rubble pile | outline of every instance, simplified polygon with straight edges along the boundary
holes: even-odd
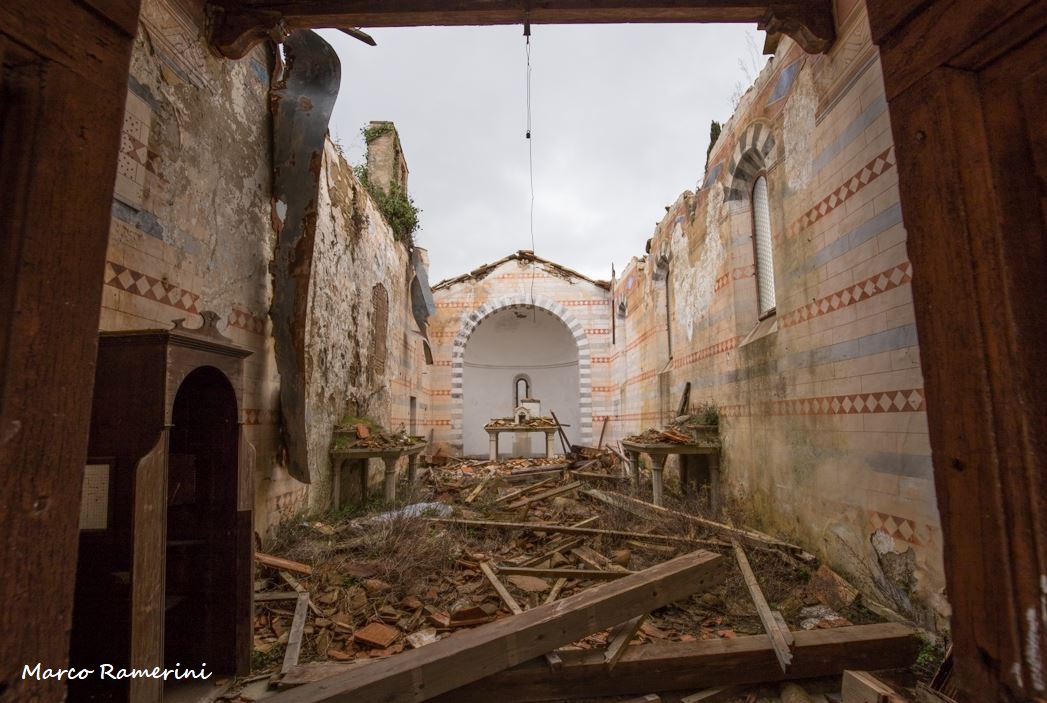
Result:
[[[651,504],[620,494],[591,490],[589,486],[629,490],[616,454],[589,449],[585,454],[596,458],[517,459],[499,462],[460,459],[425,472],[425,482],[409,506],[346,518],[335,515],[298,524],[269,554],[260,554],[256,598],[254,665],[258,676],[271,675],[273,687],[296,685],[329,674],[324,663],[365,661],[427,646],[459,631],[494,622],[702,548],[731,556],[731,535],[672,517],[684,514],[665,509],[664,520],[638,516],[635,508],[622,509],[607,497],[619,495],[644,507]],[[748,551],[767,601],[773,603],[790,629],[828,628],[876,620],[859,606],[856,592],[823,565],[811,581],[812,565],[795,557],[803,551],[777,551],[770,540],[765,548]],[[622,645],[726,639],[763,632],[760,616],[740,573],[732,573],[721,585],[645,615]],[[607,648],[615,630],[594,632],[550,654]],[[760,534],[723,526],[741,538]]]

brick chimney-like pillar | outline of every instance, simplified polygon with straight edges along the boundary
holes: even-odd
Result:
[[[390,121],[371,121],[364,132],[367,143],[367,162],[368,180],[387,194],[392,183],[399,185],[406,193],[408,186],[408,169],[395,125]]]

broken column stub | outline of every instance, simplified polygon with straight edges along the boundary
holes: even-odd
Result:
[[[367,172],[369,182],[388,194],[394,184],[406,192],[408,188],[408,169],[397,131],[392,121],[371,121],[364,131],[365,140],[367,144]]]

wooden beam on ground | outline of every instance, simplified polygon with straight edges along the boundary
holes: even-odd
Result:
[[[620,571],[608,571],[589,569],[548,568],[519,567],[507,565],[498,565],[498,572],[509,575],[525,575],[539,577],[550,577],[586,580],[597,580],[606,581],[615,580],[640,572]]]
[[[519,614],[524,612],[522,608],[508,591],[496,575],[489,562],[480,562],[480,568],[482,572],[502,600],[513,614]]]
[[[312,568],[308,565],[260,552],[255,552],[255,559],[258,564],[278,570],[288,571],[305,575],[312,575]]]
[[[604,416],[598,441],[597,445],[597,449],[602,449],[603,444],[606,431],[608,423],[608,416]]]
[[[625,622],[615,630],[605,652],[604,660],[608,672],[612,671],[617,663],[628,647],[630,642],[646,619],[648,614],[642,614]]]
[[[578,537],[574,538],[569,538],[543,554],[533,557],[524,561],[519,565],[526,567],[536,566],[551,558],[555,554],[572,548],[582,544],[584,541],[584,537]]]
[[[755,531],[731,526],[694,515],[666,508],[618,493],[601,491],[596,489],[582,490],[585,495],[628,511],[639,516],[649,518],[654,517],[684,519],[729,538],[740,540],[748,545],[760,548],[768,548],[781,550],[809,564],[817,561],[815,557],[796,545],[778,540],[770,536]]]
[[[726,563],[723,557],[709,552],[697,551],[624,577],[612,583],[602,584],[551,604],[539,606],[516,616],[460,632],[432,644],[372,663],[353,671],[282,693],[271,698],[272,703],[334,703],[340,701],[423,701],[536,657],[545,672],[549,669],[542,655],[587,635],[620,622],[622,618],[648,612],[721,583],[725,577]]]
[[[494,475],[490,475],[483,478],[479,483],[468,495],[465,499],[464,502],[468,504],[473,502],[480,494],[491,480]]]
[[[287,673],[290,669],[298,664],[306,618],[308,613],[309,593],[298,593],[296,605],[281,669],[281,673]]]
[[[525,530],[535,532],[541,532],[586,535],[598,535],[687,544],[703,542],[700,540],[690,540],[682,537],[641,533],[573,526],[554,525],[542,523],[530,523],[439,518],[423,518],[431,522],[489,529]],[[730,547],[728,543],[722,546]]]
[[[629,647],[617,663],[614,677],[607,676],[603,650],[560,650],[564,664],[559,672],[551,672],[544,659],[539,658],[487,677],[435,699],[436,703],[520,703],[568,699],[584,690],[586,697],[640,695],[653,691],[692,691],[725,686],[772,683],[795,679],[839,676],[847,669],[881,669],[910,666],[921,646],[914,629],[894,623],[795,632],[796,644],[789,675],[780,671],[773,648],[765,635],[683,642],[660,642]]]
[[[501,503],[535,489],[556,480],[559,476],[551,476],[538,482],[509,492],[499,497],[492,502],[495,504]]]
[[[575,481],[566,485],[547,490],[532,496],[527,497],[508,505],[509,509],[516,509],[528,505],[532,503],[573,491],[583,486],[580,481]]]
[[[749,563],[747,556],[739,544],[735,542],[734,547],[735,555],[744,580],[766,633],[770,639],[782,671],[788,673],[788,669],[792,656],[786,636],[782,633],[779,622],[774,616],[769,606]]]
[[[550,591],[544,603],[547,604],[554,602],[558,597],[564,586],[565,586],[568,579],[564,577],[560,577],[556,581]]]

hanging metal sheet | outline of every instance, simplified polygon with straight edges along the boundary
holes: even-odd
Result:
[[[271,311],[277,366],[280,376],[280,397],[283,426],[288,453],[288,472],[297,479],[309,483],[306,424],[305,338],[317,214],[318,193],[325,138],[340,84],[340,62],[332,47],[313,31],[297,31],[290,34],[283,45],[284,69],[275,75],[271,93],[271,110],[273,117],[273,208],[278,237],[274,259],[271,265],[274,289]]]

